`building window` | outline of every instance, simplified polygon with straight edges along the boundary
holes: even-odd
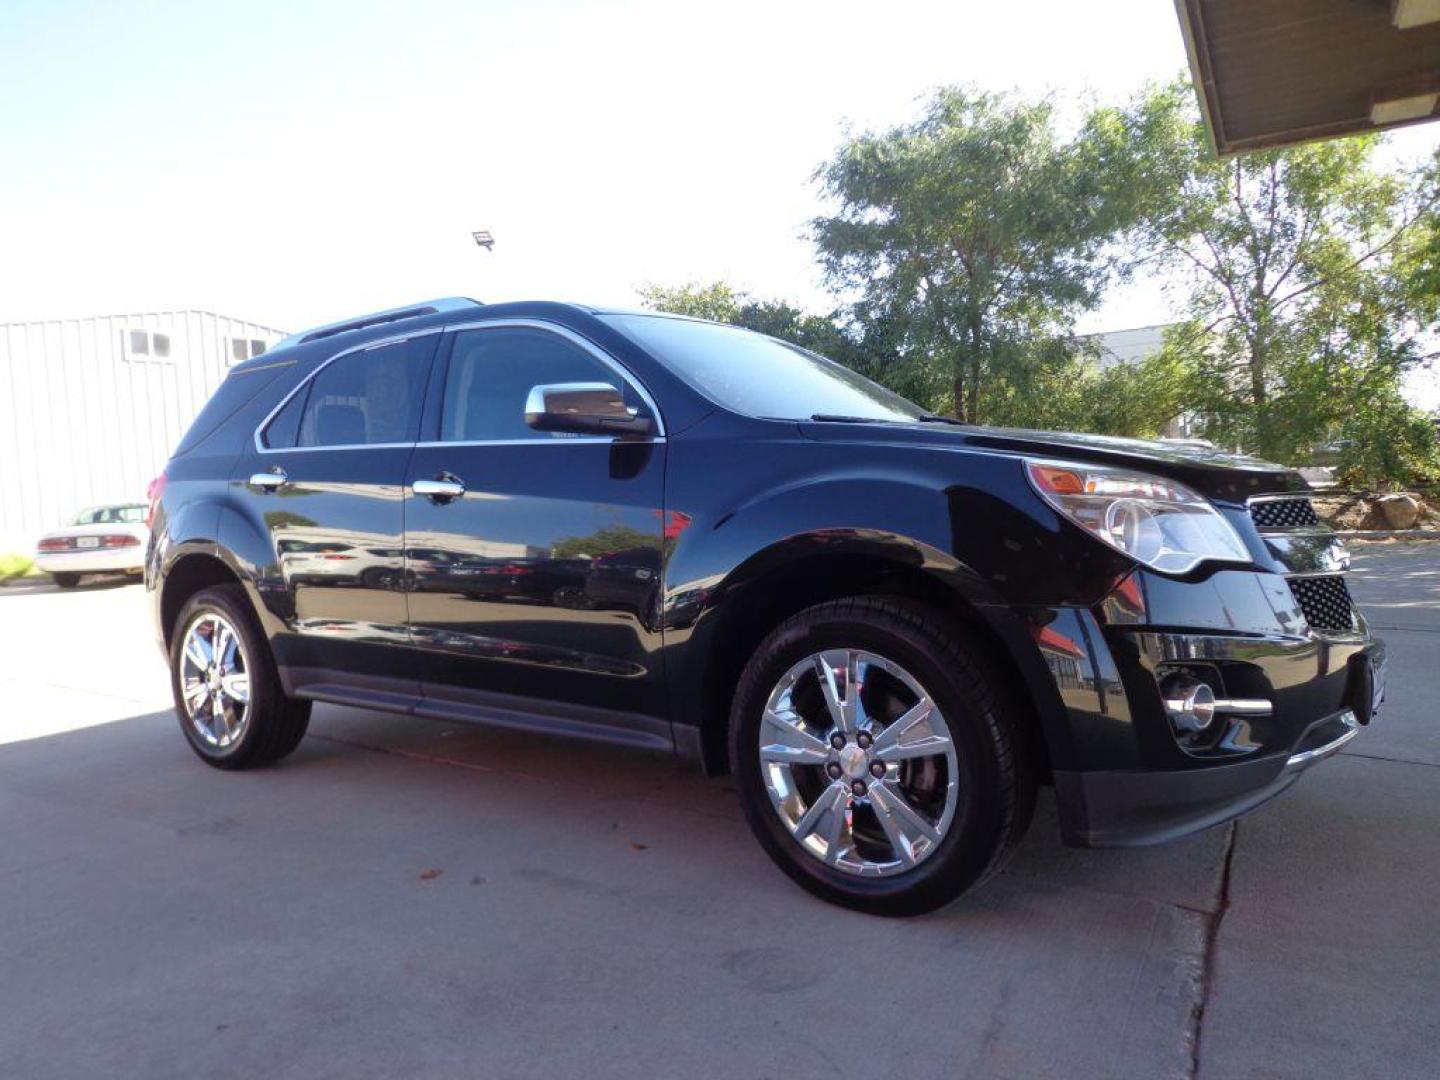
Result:
[[[169,363],[171,356],[171,339],[168,334],[141,329],[128,329],[121,332],[122,355],[129,361],[143,363],[150,362]]]
[[[230,338],[229,343],[229,363],[233,364],[262,355],[267,349],[266,343],[262,339],[239,338]]]

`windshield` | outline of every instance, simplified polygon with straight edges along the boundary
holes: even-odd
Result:
[[[657,315],[609,315],[603,318],[645,348],[698,391],[731,411],[758,418],[802,420],[816,416],[886,421],[911,421],[926,414],[918,406],[833,361],[778,340],[732,326]]]
[[[70,524],[75,525],[104,524],[144,524],[147,508],[143,505],[114,505],[88,508],[77,514]]]

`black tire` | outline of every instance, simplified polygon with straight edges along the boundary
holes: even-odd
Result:
[[[1036,780],[1000,680],[954,627],[920,604],[889,597],[859,597],[824,603],[787,619],[761,642],[743,672],[732,706],[730,753],[745,816],[763,848],[788,876],[822,899],[873,914],[908,917],[937,909],[996,872],[1024,834],[1034,809]],[[770,691],[795,664],[818,650],[843,647],[869,650],[904,667],[924,686],[942,713],[956,752],[959,775],[956,809],[949,828],[932,852],[915,866],[889,876],[867,878],[827,865],[800,845],[780,818],[767,793],[759,756],[760,725]]]
[[[51,575],[54,582],[58,587],[68,589],[76,587],[80,583],[81,576],[79,573],[69,572],[58,572]]]
[[[171,684],[179,723],[189,745],[202,760],[216,768],[235,770],[268,765],[285,757],[297,747],[307,731],[311,710],[311,702],[287,697],[283,692],[270,649],[243,589],[238,585],[218,585],[202,590],[190,598],[180,611],[170,646]],[[241,737],[223,749],[209,745],[191,723],[180,688],[180,655],[188,628],[205,612],[218,613],[235,629],[245,654],[249,679],[249,707]]]

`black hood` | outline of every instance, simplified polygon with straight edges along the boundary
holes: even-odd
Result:
[[[1191,444],[1077,433],[922,423],[873,424],[816,422],[801,424],[803,434],[821,441],[863,441],[871,439],[892,444],[900,442],[926,446],[993,450],[1020,455],[1103,464],[1131,468],[1179,480],[1210,498],[1239,502],[1254,494],[1309,490],[1307,484],[1294,470],[1255,458]]]

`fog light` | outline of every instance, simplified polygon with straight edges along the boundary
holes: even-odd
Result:
[[[1174,675],[1165,680],[1161,688],[1167,713],[1172,723],[1178,731],[1191,734],[1202,731],[1209,726],[1216,713],[1216,699],[1213,691],[1207,684],[1183,675]]]

